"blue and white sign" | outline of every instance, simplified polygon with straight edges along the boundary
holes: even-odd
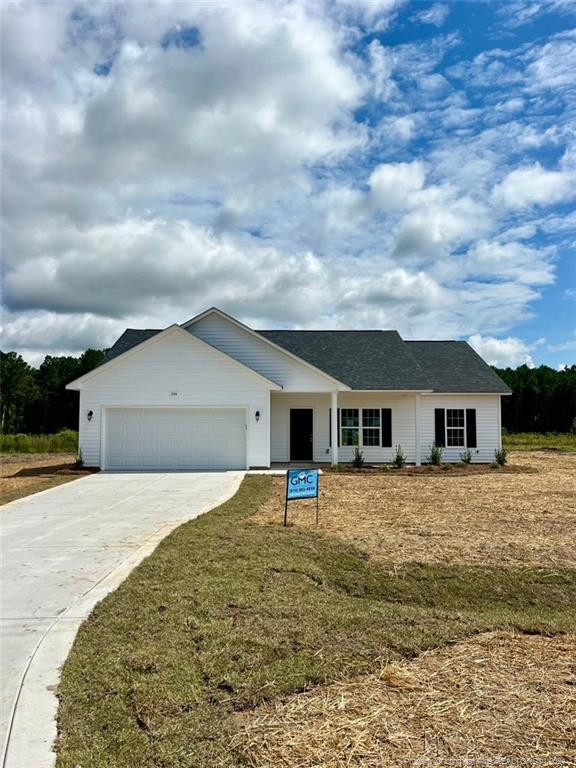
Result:
[[[286,494],[286,500],[313,498],[318,498],[318,475],[319,473],[317,469],[310,469],[300,470],[297,469],[293,470],[288,470]]]

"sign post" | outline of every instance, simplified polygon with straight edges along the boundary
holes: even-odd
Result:
[[[288,507],[288,502],[294,500],[303,499],[316,498],[316,524],[318,524],[319,516],[319,471],[316,469],[295,469],[287,471],[286,478],[286,487],[284,517],[284,527],[287,527]]]

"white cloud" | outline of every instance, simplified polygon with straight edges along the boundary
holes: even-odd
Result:
[[[572,171],[547,171],[538,162],[533,165],[511,171],[494,189],[493,194],[496,202],[512,209],[526,208],[535,205],[550,205],[568,199],[576,194],[576,174]]]
[[[440,3],[438,3],[415,15],[415,19],[425,24],[430,24],[440,28],[445,23],[450,13],[450,9],[448,5]]]
[[[551,117],[549,99],[569,99],[568,62],[574,39],[566,35],[514,49],[484,52],[472,62],[445,69],[443,59],[467,56],[459,33],[441,34],[430,27],[425,39],[394,46],[374,40],[374,33],[392,24],[402,2],[294,2],[212,3],[150,2],[143,14],[139,3],[46,3],[30,1],[3,5],[3,252],[7,333],[3,341],[33,354],[106,345],[124,325],[161,327],[214,303],[256,325],[290,324],[300,327],[390,327],[410,337],[501,336],[530,315],[530,305],[553,279],[554,255],[568,250],[573,215],[551,211],[546,218],[534,206],[567,200],[574,167],[574,124]],[[189,30],[199,43],[190,48],[162,44],[166,34]],[[545,170],[535,161],[546,147],[563,156],[555,171]],[[423,23],[441,24],[451,7],[439,3],[423,12]],[[564,248],[543,248],[537,239],[543,234]],[[487,94],[483,105],[473,89]]]
[[[496,241],[479,240],[467,253],[461,264],[463,274],[490,278],[511,279],[520,284],[533,285],[544,285],[554,283],[554,269],[552,261],[554,252],[549,249],[538,250],[514,241],[503,243]]]
[[[420,191],[424,185],[425,177],[424,164],[420,161],[414,161],[409,163],[395,163],[379,165],[372,173],[368,181],[371,192],[371,198],[374,205],[379,209],[386,211],[392,211],[403,210],[411,205],[414,194]]]
[[[397,93],[397,87],[392,77],[394,66],[394,59],[391,50],[383,46],[378,40],[374,40],[368,47],[368,51],[373,94],[377,99],[385,101],[388,100]]]
[[[500,367],[516,367],[525,363],[529,367],[534,367],[534,363],[528,345],[519,338],[511,337],[500,339],[479,334],[474,334],[467,340],[471,345],[488,364]]]
[[[446,249],[458,244],[472,240],[485,232],[489,225],[486,208],[481,204],[466,196],[457,197],[449,188],[431,187],[413,195],[411,202],[414,209],[404,217],[396,237],[395,253],[400,256],[412,254],[437,255],[445,253]]]

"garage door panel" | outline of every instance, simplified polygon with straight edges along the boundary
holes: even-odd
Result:
[[[107,411],[106,438],[106,469],[243,469],[246,465],[246,425],[244,409],[113,409]]]

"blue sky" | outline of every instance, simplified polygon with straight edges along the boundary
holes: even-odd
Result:
[[[546,363],[555,367],[576,362],[576,283],[574,252],[576,221],[576,3],[563,0],[488,2],[335,1],[331,2],[163,3],[122,3],[11,3],[3,6],[3,315],[3,349],[14,348],[36,363],[47,353],[71,353],[111,344],[125,327],[165,327],[215,304],[255,327],[338,328],[397,328],[405,338],[466,338],[490,362],[501,365]]]

